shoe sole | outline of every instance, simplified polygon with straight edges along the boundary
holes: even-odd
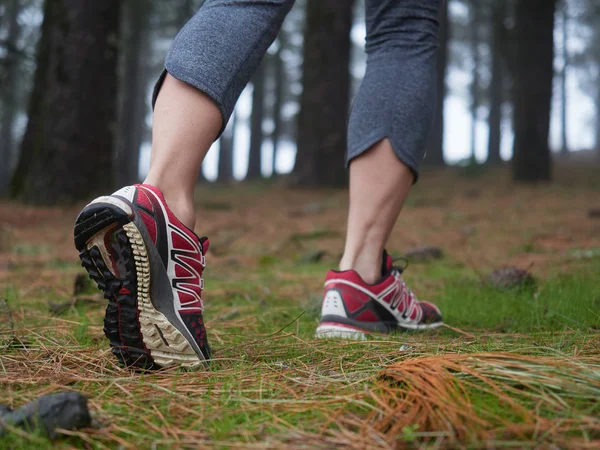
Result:
[[[365,340],[368,333],[369,334],[381,334],[382,332],[374,330],[370,330],[345,324],[334,322],[321,322],[318,326],[315,332],[315,338],[320,339],[337,338],[353,340]],[[420,331],[434,329],[443,325],[443,321],[430,324],[414,325],[403,326],[398,324],[396,330],[403,331]]]
[[[317,328],[315,334],[315,338],[320,339],[336,339],[361,340],[367,340],[366,335],[364,330],[346,325],[326,322],[320,324]]]
[[[82,265],[108,301],[104,322],[104,333],[109,340],[112,352],[124,366],[142,369],[156,369],[175,365],[192,368],[204,366],[206,361],[198,355],[184,335],[159,311],[155,308],[151,296],[151,271],[149,253],[141,231],[133,221],[134,213],[127,203],[114,197],[100,197],[84,208],[76,220],[74,236]]]

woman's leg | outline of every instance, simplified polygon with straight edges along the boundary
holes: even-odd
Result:
[[[195,220],[193,201],[193,192],[202,161],[211,145],[224,129],[240,94],[257,68],[266,51],[275,38],[287,13],[295,0],[207,0],[204,5],[179,33],[173,43],[166,60],[164,72],[155,89],[155,103],[151,165],[145,183],[158,187],[176,216],[188,227],[193,228]]]
[[[193,190],[203,158],[211,144],[225,127],[240,93],[254,72],[279,29],[286,14],[292,5],[292,0],[209,0],[177,36],[167,58],[166,69],[156,86],[152,157],[150,171],[144,185],[126,186],[111,195],[97,198],[83,209],[76,220],[74,235],[83,265],[109,301],[104,322],[104,331],[117,358],[126,365],[145,369],[179,364],[190,367],[202,367],[211,356],[203,316],[203,276],[209,241],[194,234]]]
[[[348,134],[348,158],[350,166],[350,203],[346,244],[340,266],[341,270],[355,269],[367,283],[373,283],[381,278],[381,259],[382,252],[423,159],[426,140],[432,122],[435,103],[436,58],[439,0],[366,0],[366,22],[367,27],[366,48],[368,56],[366,74],[351,111]]]
[[[399,329],[420,330],[438,327],[443,324],[441,313],[435,305],[418,300],[402,279],[400,269],[393,266],[392,259],[385,253],[384,248],[411,186],[415,182],[432,119],[435,102],[436,56],[439,0],[366,0],[367,41],[366,48],[368,56],[366,74],[354,103],[349,122],[347,159],[350,166],[350,201],[346,244],[339,271],[331,271],[327,274],[320,321],[315,337],[340,337],[363,340],[365,333],[390,333]]]

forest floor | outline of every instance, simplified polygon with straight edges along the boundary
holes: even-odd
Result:
[[[53,443],[41,435],[14,430],[0,438],[0,448],[332,448],[599,448],[600,436],[600,220],[591,210],[600,208],[599,167],[558,166],[555,183],[521,187],[510,182],[508,170],[456,169],[425,174],[411,195],[389,244],[389,252],[397,256],[422,245],[441,247],[444,258],[426,262],[412,261],[404,277],[421,298],[436,302],[443,311],[446,327],[430,332],[371,337],[361,342],[314,340],[325,272],[339,260],[345,224],[347,193],[342,190],[299,190],[286,187],[284,182],[222,187],[206,186],[199,195],[197,231],[212,238],[206,278],[205,316],[214,356],[210,369],[192,372],[173,370],[141,374],[119,367],[108,350],[101,326],[105,302],[94,288],[74,296],[74,281],[82,271],[72,241],[72,225],[80,206],[64,208],[34,208],[0,201],[0,296],[5,297],[10,313],[0,304],[0,402],[15,408],[46,393],[78,390],[87,396],[97,427],[66,433]],[[528,270],[537,280],[536,286],[499,291],[485,280],[491,270],[509,265]]]

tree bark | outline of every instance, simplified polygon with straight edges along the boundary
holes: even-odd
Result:
[[[513,43],[515,56],[513,80],[514,129],[515,135],[512,167],[514,180],[518,181],[533,182],[551,179],[551,157],[548,142],[553,81],[554,37],[554,20],[556,4],[555,0],[518,0],[516,6],[516,21],[515,38]]]
[[[9,186],[9,182],[13,165],[13,150],[15,145],[13,128],[17,113],[17,84],[19,64],[17,53],[15,50],[21,31],[21,27],[18,21],[18,17],[21,10],[19,0],[9,0],[6,5],[5,18],[8,25],[6,40],[6,45],[8,49],[5,59],[4,65],[5,75],[1,81],[6,88],[1,90],[2,93],[1,98],[2,106],[0,112],[0,195],[6,194]]]
[[[490,96],[490,107],[488,119],[489,134],[488,143],[488,152],[487,163],[492,166],[499,165],[502,161],[500,153],[501,145],[501,135],[502,107],[504,100],[504,74],[505,70],[503,56],[505,53],[503,47],[506,41],[506,35],[504,22],[506,15],[506,10],[504,1],[496,2],[492,5],[492,21],[491,26],[492,30],[491,43],[491,76],[489,96]]]
[[[448,6],[449,0],[442,0],[442,5],[440,11],[440,26],[438,34],[439,38],[439,48],[437,58],[437,87],[436,110],[434,120],[426,148],[426,157],[423,162],[424,167],[443,167],[445,164],[443,150],[444,118],[444,104],[447,92],[446,79],[450,33],[450,26],[448,18]]]
[[[237,123],[236,113],[234,112],[229,124],[220,138],[219,145],[218,174],[217,178],[219,182],[227,183],[233,180],[233,151],[235,139],[235,130]]]
[[[598,86],[596,91],[595,108],[595,148],[598,158],[600,158],[600,86]]]
[[[561,3],[562,35],[561,49],[563,64],[560,77],[561,85],[561,148],[560,152],[562,156],[567,156],[569,152],[567,137],[567,76],[569,61],[569,55],[567,45],[568,23],[568,5],[567,0],[563,0]]]
[[[280,41],[279,49],[274,57],[274,72],[275,94],[275,99],[273,107],[273,129],[271,137],[273,149],[272,164],[272,176],[277,176],[276,165],[276,160],[279,143],[281,135],[282,121],[282,111],[284,92],[284,88],[286,81],[285,69],[283,61],[281,57],[281,53],[283,45],[282,41]]]
[[[252,108],[250,130],[251,134],[250,139],[250,144],[247,175],[246,180],[253,180],[261,178],[262,174],[261,166],[262,162],[262,149],[263,135],[262,122],[264,118],[265,73],[265,60],[260,65],[253,78]]]
[[[477,128],[478,110],[481,102],[480,99],[480,54],[479,50],[480,38],[479,28],[480,24],[480,5],[477,3],[481,0],[471,0],[470,5],[470,42],[473,65],[472,78],[470,89],[471,99],[471,158],[474,162],[476,158]]]
[[[29,106],[29,120],[23,141],[20,161],[12,182],[12,193],[28,203],[43,204],[54,204],[87,199],[100,192],[106,192],[112,188],[112,168],[116,106],[120,0],[91,1],[69,0],[45,0],[42,34],[38,51],[34,87]]]
[[[124,21],[123,39],[124,43],[123,68],[120,78],[122,87],[119,120],[119,133],[116,154],[115,177],[118,185],[122,186],[135,183],[139,181],[138,171],[139,167],[140,147],[143,141],[147,108],[146,103],[146,96],[149,73],[148,64],[150,46],[149,37],[149,25],[152,3],[145,0],[126,0],[124,4]]]
[[[350,46],[350,31],[352,24],[352,0],[308,0],[306,24],[304,36],[303,84],[298,121],[298,151],[296,159],[295,171],[299,185],[336,186],[346,185],[347,175],[344,165],[344,157],[346,150],[346,127],[348,112],[350,79],[349,68]]]

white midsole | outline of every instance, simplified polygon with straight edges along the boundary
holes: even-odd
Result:
[[[317,327],[315,334],[315,338],[337,338],[359,340],[366,340],[366,335],[370,332],[350,328],[346,326],[327,323],[328,324],[322,324]],[[401,327],[412,330],[424,330],[437,328],[443,325],[443,321],[431,324],[402,324]]]
[[[402,328],[414,330],[423,330],[434,329],[439,327],[443,325],[443,322],[434,322],[436,323],[428,324],[411,324],[407,323],[401,324],[398,325]]]
[[[346,327],[332,324],[324,324],[318,326],[315,333],[315,338],[319,339],[330,338],[337,338],[355,340],[366,340],[366,336],[364,332]]]
[[[203,365],[204,361],[200,359],[187,340],[183,335],[164,315],[154,308],[150,298],[150,266],[147,251],[141,233],[133,222],[123,225],[123,228],[128,237],[133,253],[137,275],[137,305],[139,313],[139,321],[144,343],[156,363],[164,367],[170,366],[174,364],[187,367],[195,367]]]

